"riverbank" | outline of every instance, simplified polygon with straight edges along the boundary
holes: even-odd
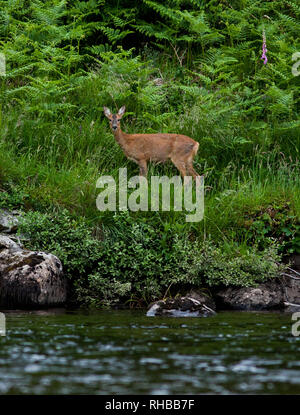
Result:
[[[168,297],[175,298],[193,289],[211,298],[221,308],[257,310],[283,308],[286,302],[299,304],[300,299],[297,282],[297,271],[277,262],[276,249],[244,255],[239,252],[225,253],[211,241],[202,244],[186,239],[180,240],[176,231],[169,229],[169,243],[163,247],[160,234],[147,224],[139,228],[128,214],[123,214],[116,218],[116,224],[124,227],[126,231],[117,237],[106,234],[102,240],[92,235],[91,231],[84,222],[79,225],[66,211],[58,217],[36,212],[10,212],[3,209],[0,215],[2,229],[7,233],[0,238],[1,248],[0,256],[1,276],[1,305],[19,308],[56,306],[65,302],[88,307],[119,307],[125,304],[129,307],[145,307],[153,301]],[[130,240],[130,236],[139,238]],[[200,301],[205,305],[206,301]]]
[[[147,298],[140,298],[136,305],[132,300],[132,294],[137,292],[136,284],[142,284],[143,273],[136,283],[122,280],[130,290],[131,298],[126,291],[115,293],[114,301],[108,302],[114,287],[109,287],[109,276],[103,277],[102,282],[106,281],[107,297],[104,298],[103,289],[93,293],[93,302],[85,300],[91,288],[87,284],[87,276],[83,273],[83,280],[67,278],[60,259],[52,254],[39,251],[32,251],[20,246],[20,237],[11,233],[18,229],[24,219],[20,213],[16,216],[7,211],[2,211],[1,222],[2,229],[6,227],[8,234],[0,236],[0,307],[15,309],[45,308],[67,304],[75,306],[114,307],[142,307],[147,305]],[[175,281],[174,287],[168,286],[162,301],[159,297],[159,290],[148,297],[148,301],[160,300],[150,306],[147,315],[186,316],[207,316],[214,315],[216,311],[225,309],[246,310],[268,310],[285,309],[291,312],[300,307],[300,287],[299,256],[294,256],[292,268],[282,264],[273,263],[273,270],[274,274],[271,279],[261,275],[248,282],[246,286],[233,279],[234,284],[230,283],[229,273],[233,271],[229,268],[226,275],[226,280],[220,281],[215,277],[216,283],[207,284],[208,274],[202,280],[199,275],[204,270],[200,263],[196,263],[189,270],[190,281],[185,274]],[[152,283],[156,283],[165,276],[161,274],[152,274]],[[31,244],[28,235],[22,237],[26,245]],[[203,250],[199,255],[207,260],[207,252]],[[107,267],[107,259],[102,257],[102,264]],[[161,291],[167,287],[161,280]],[[96,244],[99,250],[104,247],[100,244]],[[196,260],[196,252],[190,262]],[[262,277],[267,281],[259,283]],[[267,269],[271,266],[267,262]],[[82,284],[78,290],[78,283]]]
[[[48,0],[42,4],[33,0],[27,8],[22,0],[18,4],[3,2],[5,23],[0,31],[0,208],[24,212],[19,236],[26,249],[54,254],[61,261],[65,276],[73,287],[71,300],[87,307],[113,307],[123,304],[138,307],[169,295],[174,297],[186,284],[193,288],[222,286],[251,287],[276,277],[285,258],[300,251],[299,79],[292,56],[299,49],[299,9],[296,2],[265,2],[261,5],[246,0],[242,8],[237,4],[187,1],[165,2],[161,0],[139,2],[129,7],[126,1],[100,3],[79,1],[75,8],[67,2]],[[170,212],[100,212],[95,205],[99,190],[95,185],[100,176],[110,176],[118,183],[119,168],[127,168],[129,178],[139,173],[137,165],[127,158],[115,140],[103,113],[104,106],[117,110],[125,105],[127,111],[122,120],[122,129],[128,133],[173,133],[187,135],[200,144],[194,166],[196,171],[205,176],[204,220],[193,223],[186,223],[186,212],[178,212],[171,207]],[[178,173],[173,164],[149,164],[149,176],[174,176]],[[261,59],[263,44],[268,56]]]

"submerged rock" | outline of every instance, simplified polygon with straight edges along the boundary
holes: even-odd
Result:
[[[0,234],[0,307],[5,308],[22,308],[37,307],[56,306],[65,303],[67,291],[67,284],[62,272],[62,265],[60,261],[56,256],[42,252],[32,251],[23,249],[9,237]]]
[[[211,316],[217,314],[214,310],[215,306],[213,301],[209,297],[193,292],[185,296],[173,298],[169,298],[155,302],[156,303],[151,304],[147,312],[147,316],[151,317],[154,316],[187,317],[206,317]]]

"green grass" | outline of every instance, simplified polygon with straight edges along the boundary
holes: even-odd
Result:
[[[128,167],[128,177],[138,174],[138,167],[134,162],[128,161],[115,141],[106,122],[95,122],[91,129],[90,123],[75,120],[67,124],[50,124],[42,129],[19,128],[16,144],[10,145],[15,131],[11,131],[1,143],[0,164],[0,177],[4,187],[7,182],[15,183],[30,196],[28,200],[28,207],[50,210],[56,207],[65,207],[76,215],[83,215],[92,223],[96,224],[109,215],[97,211],[95,202],[97,194],[96,181],[102,175],[111,175],[117,180],[119,167]],[[195,160],[196,169],[206,174],[205,184],[206,188],[205,207],[205,228],[202,223],[190,225],[186,224],[187,229],[192,226],[202,238],[204,231],[216,238],[227,238],[234,239],[244,215],[259,206],[266,207],[275,203],[290,202],[290,208],[296,215],[300,212],[299,193],[299,165],[274,151],[266,153],[253,149],[253,155],[248,165],[235,160],[228,161],[228,165],[223,168],[219,166],[201,162],[203,158],[200,147],[199,155]],[[165,165],[150,165],[149,175],[174,175],[179,173],[170,162]],[[157,214],[149,211],[146,216],[154,218],[160,216],[163,221],[182,221],[184,214],[176,212]],[[17,139],[22,135],[22,143]]]

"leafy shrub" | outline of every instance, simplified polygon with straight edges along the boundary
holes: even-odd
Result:
[[[246,220],[244,224],[246,233],[248,238],[257,244],[262,248],[264,248],[271,244],[275,240],[278,242],[280,251],[285,254],[289,254],[300,251],[300,224],[299,219],[291,210],[288,201],[286,204],[280,205],[273,204],[273,205],[263,209],[258,207],[256,209]]]
[[[17,186],[12,186],[9,191],[3,190],[0,189],[0,208],[10,209],[23,208],[29,196],[29,195]]]
[[[108,308],[118,303],[123,300],[127,300],[130,295],[132,287],[130,282],[121,282],[114,278],[110,279],[97,272],[89,275],[88,278],[87,284],[83,284],[79,285],[76,291],[78,300],[81,304],[86,305],[90,307],[103,308]]]
[[[163,294],[170,284],[177,284],[188,280],[196,271],[194,264],[194,259],[192,245],[187,239],[186,235],[178,236],[175,227],[161,228],[156,227],[143,220],[137,222],[127,213],[122,213],[114,216],[114,222],[110,228],[104,229],[104,238],[102,242],[101,259],[100,266],[98,272],[102,275],[123,282],[130,282],[132,287],[132,291],[137,297],[144,298],[147,302],[163,295]]]
[[[26,247],[30,249],[50,252],[58,257],[62,261],[65,275],[71,280],[83,279],[96,268],[100,249],[100,242],[92,237],[91,230],[82,219],[74,219],[67,210],[63,210],[55,214],[47,214],[30,211],[23,215],[21,219],[18,231],[20,235],[26,237]]]
[[[207,283],[210,286],[226,286],[231,285],[249,287],[265,281],[271,278],[278,277],[280,272],[284,267],[278,264],[280,257],[275,246],[271,246],[261,252],[255,247],[249,247],[242,253],[239,247],[229,246],[229,250],[222,247],[217,247],[210,243],[203,245],[201,253],[199,257],[199,273],[202,277],[202,281]]]

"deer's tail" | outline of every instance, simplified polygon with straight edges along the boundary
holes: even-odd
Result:
[[[193,157],[197,154],[199,148],[199,144],[197,141],[194,146],[192,151]]]

